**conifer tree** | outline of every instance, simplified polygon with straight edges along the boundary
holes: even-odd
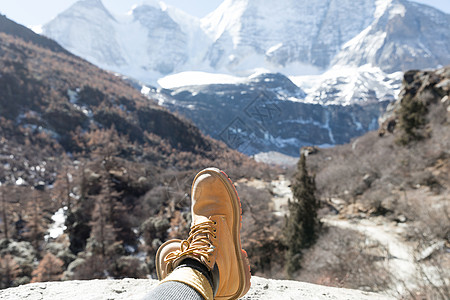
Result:
[[[306,159],[304,154],[302,154],[297,166],[297,173],[292,187],[293,196],[293,200],[289,202],[289,216],[287,217],[284,232],[284,236],[287,249],[286,256],[286,270],[289,277],[292,277],[294,272],[301,268],[301,261],[303,249],[310,247],[316,240],[319,223],[317,215],[317,211],[319,204],[315,197],[315,180],[314,176],[309,176],[306,165]]]
[[[65,232],[69,235],[70,243],[70,249],[72,253],[77,254],[85,249],[86,243],[91,231],[91,227],[89,224],[94,206],[92,199],[88,196],[88,180],[86,174],[86,164],[82,162],[75,168],[73,182],[74,186],[73,189],[76,196],[73,200],[68,208],[66,221],[65,224],[67,228]]]
[[[17,264],[12,255],[8,254],[5,255],[0,257],[0,289],[8,288],[9,287],[13,285],[13,282],[16,278],[20,271],[18,264]]]
[[[37,282],[58,281],[61,279],[64,270],[63,268],[64,264],[62,260],[58,258],[54,255],[49,252],[43,257],[38,266],[32,273],[33,278],[31,282]]]
[[[67,207],[67,214],[70,214],[72,211],[73,202],[72,198],[73,188],[75,187],[74,178],[75,170],[70,166],[71,162],[70,161],[65,153],[63,153],[62,158],[62,163],[63,167],[61,172],[57,175],[52,192],[52,195],[59,205]]]
[[[43,207],[44,209],[43,199],[44,195],[40,192],[34,189],[33,188],[31,195],[31,200],[27,204],[27,209],[28,213],[27,218],[27,230],[24,234],[24,237],[29,241],[30,241],[36,251],[40,252],[40,247],[43,241],[46,230],[46,226],[44,216]]]
[[[92,219],[91,224],[92,228],[90,238],[90,243],[91,251],[96,254],[100,254],[102,258],[107,257],[107,249],[115,242],[116,236],[115,231],[108,216],[109,206],[108,199],[105,194],[100,194],[95,197],[95,206],[94,210],[92,214]]]
[[[4,194],[6,192],[2,189],[1,188],[1,182],[0,185],[0,192],[1,208],[0,206],[1,213],[0,217],[3,224],[3,234],[5,239],[7,240],[9,239],[8,228],[8,219],[6,197]]]

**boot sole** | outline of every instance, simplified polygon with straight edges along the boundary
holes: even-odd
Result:
[[[223,296],[225,297],[218,296],[214,299],[237,299],[245,295],[251,287],[250,277],[251,278],[250,266],[247,253],[241,246],[240,232],[242,225],[242,208],[239,196],[233,183],[227,174],[223,171],[216,168],[207,168],[197,174],[194,181],[203,174],[208,173],[219,178],[226,187],[232,200],[234,218],[235,222],[232,227],[234,228],[233,236],[235,248],[235,254],[238,259],[239,271],[239,288],[233,295]]]

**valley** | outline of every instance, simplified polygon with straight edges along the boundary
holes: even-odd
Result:
[[[113,298],[127,295],[124,289],[115,290],[115,284],[137,289],[139,282],[123,278],[155,278],[155,253],[161,244],[171,238],[186,238],[190,227],[190,187],[196,172],[211,165],[224,170],[234,181],[242,202],[242,245],[249,255],[255,287],[244,300],[280,292],[292,297],[306,286],[296,280],[323,286],[323,296],[366,295],[370,298],[447,299],[450,289],[450,220],[449,201],[450,179],[450,67],[450,16],[433,8],[405,0],[326,1],[321,2],[281,0],[276,6],[265,0],[228,0],[201,20],[175,8],[151,1],[134,7],[127,15],[112,15],[99,0],[80,0],[44,26],[42,36],[0,14],[0,199],[0,290],[0,298],[12,292],[11,286],[27,293],[28,282],[67,281],[67,286],[77,285],[79,280],[124,279],[111,284]],[[311,239],[291,255],[292,246],[308,235],[303,226],[311,216],[317,217]],[[54,284],[40,283],[35,285],[53,290]],[[294,256],[298,265],[289,271]],[[303,219],[288,219],[299,214]]]

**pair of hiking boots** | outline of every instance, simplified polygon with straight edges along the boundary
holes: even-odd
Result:
[[[159,248],[156,257],[156,269],[159,280],[163,280],[178,267],[188,261],[192,260],[202,263],[212,275],[207,277],[211,284],[215,299],[237,299],[246,294],[250,287],[250,268],[246,252],[241,248],[240,233],[242,218],[242,211],[239,197],[233,184],[224,172],[215,168],[207,168],[197,174],[193,182],[191,193],[192,200],[191,207],[192,221],[189,236],[186,240],[173,239],[166,242]]]

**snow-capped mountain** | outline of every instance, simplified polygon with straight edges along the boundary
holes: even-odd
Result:
[[[106,69],[123,74],[150,86],[161,86],[162,90],[143,88],[151,97],[158,98],[161,104],[192,119],[197,126],[212,136],[223,139],[220,134],[230,134],[234,139],[251,140],[244,151],[240,145],[233,147],[250,154],[273,150],[293,155],[301,145],[342,143],[377,127],[376,120],[388,102],[396,99],[404,71],[411,68],[429,68],[450,64],[450,15],[428,6],[403,0],[334,0],[320,1],[298,0],[226,0],[213,12],[201,20],[156,0],[148,0],[132,9],[127,15],[113,16],[105,9],[100,0],[81,0],[43,27],[43,34],[56,40],[69,50]],[[240,116],[231,128],[234,132],[222,132],[224,124],[216,116],[217,107],[229,113],[229,117],[238,116],[249,103],[248,94],[257,99],[259,94],[268,95],[282,110],[295,113],[272,120],[274,124],[263,128],[254,122],[249,126]]]
[[[158,3],[147,2],[143,5],[135,6],[127,15],[113,16],[109,13],[100,0],[80,0],[47,24],[43,26],[43,33],[57,41],[67,49],[99,66],[143,81],[152,83],[161,76],[182,70],[181,66],[188,66],[199,61],[196,57],[202,50],[205,54],[207,47],[198,47],[201,42],[207,40],[207,36],[200,28],[200,21],[174,8],[169,8]]]
[[[428,6],[403,0],[393,0],[384,2],[385,7],[380,7],[375,19],[369,26],[347,43],[335,58],[333,63],[340,66],[345,65],[361,66],[367,64],[379,67],[386,72],[404,71],[410,69],[421,69],[450,64],[450,15]]]
[[[44,25],[43,30],[46,35],[59,42],[62,46],[76,54],[98,65],[103,66],[115,67],[126,65],[125,53],[121,50],[118,34],[118,21],[109,13],[100,0],[84,0],[76,3],[69,9],[63,12],[48,24]]]
[[[317,67],[323,69],[328,67],[332,58],[338,53],[342,45],[358,34],[372,22],[376,8],[374,0],[363,0],[359,1],[345,0],[316,1],[296,0],[283,0],[275,2],[268,0],[225,0],[218,9],[203,19],[202,24],[214,41],[208,53],[208,59],[213,67],[219,67],[224,65],[231,70],[241,70],[254,63],[268,63],[274,66],[287,66],[294,63],[300,63]]]
[[[224,142],[229,146],[242,152],[251,155],[263,152],[274,151],[297,157],[301,146],[316,145],[327,146],[349,142],[351,138],[361,135],[369,130],[377,129],[377,120],[380,113],[387,105],[389,101],[369,101],[363,105],[323,105],[303,102],[306,96],[305,92],[296,85],[288,78],[280,73],[274,74],[259,74],[243,81],[226,84],[213,84],[177,87],[159,90],[149,89],[145,91],[152,98],[158,100],[160,104],[189,118],[205,133]]]
[[[363,0],[359,1],[343,0],[316,1],[300,0],[281,0],[276,2],[265,0],[226,0],[212,13],[200,20],[162,3],[147,2],[134,8],[126,15],[113,17],[98,0],[81,0],[43,27],[44,34],[58,41],[66,48],[98,65],[148,83],[154,83],[162,76],[183,71],[205,71],[247,76],[262,68],[270,72],[279,72],[289,75],[316,75],[322,73],[334,64],[358,66],[369,64],[389,73],[414,68],[434,67],[450,63],[450,16],[433,8],[404,0]]]

